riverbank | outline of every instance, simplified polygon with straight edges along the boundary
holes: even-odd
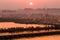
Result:
[[[23,34],[11,35],[4,36],[0,36],[0,39],[12,39],[21,38],[25,38],[36,37],[45,36],[56,35],[60,35],[60,31],[55,31],[53,32],[48,32],[36,33],[27,34]]]

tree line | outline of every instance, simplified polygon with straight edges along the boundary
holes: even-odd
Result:
[[[12,28],[2,29],[1,27],[0,32],[1,33],[10,33],[19,32],[23,32],[27,31],[25,32],[31,31],[29,32],[38,31],[47,30],[45,31],[49,30],[47,31],[52,30],[60,30],[60,26],[55,25],[57,26],[55,28],[54,26],[48,27],[50,26],[46,27],[39,27],[41,26],[33,27],[34,26],[25,28],[24,27],[20,27]]]

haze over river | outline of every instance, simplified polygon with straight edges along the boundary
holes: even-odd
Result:
[[[45,25],[41,24],[40,25],[36,24],[22,24],[11,22],[0,22],[0,28],[9,28],[13,27],[11,28],[16,27],[25,27],[25,28],[30,26],[31,27],[32,26],[37,27],[35,26],[45,27]],[[60,35],[50,35],[52,36],[48,36],[36,37],[30,38],[26,38],[14,39],[12,40],[60,40]]]

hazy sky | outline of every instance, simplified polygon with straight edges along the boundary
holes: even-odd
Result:
[[[60,0],[0,0],[0,9],[14,9],[27,8],[60,8]],[[29,4],[30,1],[32,1],[33,5],[32,6],[30,5]]]

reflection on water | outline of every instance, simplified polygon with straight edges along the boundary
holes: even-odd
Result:
[[[35,26],[33,27],[39,26],[44,27],[46,25],[41,24],[37,25],[39,24],[20,24],[12,22],[0,22],[0,28],[6,28],[17,27],[24,27]]]
[[[45,25],[41,24],[37,25],[39,24],[21,24],[10,22],[0,22],[0,28],[5,28],[18,27],[27,27],[32,26],[37,27],[35,26],[45,27]],[[30,38],[26,38],[14,39],[12,40],[60,40],[60,35],[53,35],[55,36],[50,36],[38,37]],[[3,32],[2,36],[4,34]],[[10,33],[5,33],[8,34]],[[26,33],[26,32],[25,31],[25,33]],[[19,32],[19,34],[20,34],[20,33]],[[1,35],[1,34],[0,33],[0,35]]]

